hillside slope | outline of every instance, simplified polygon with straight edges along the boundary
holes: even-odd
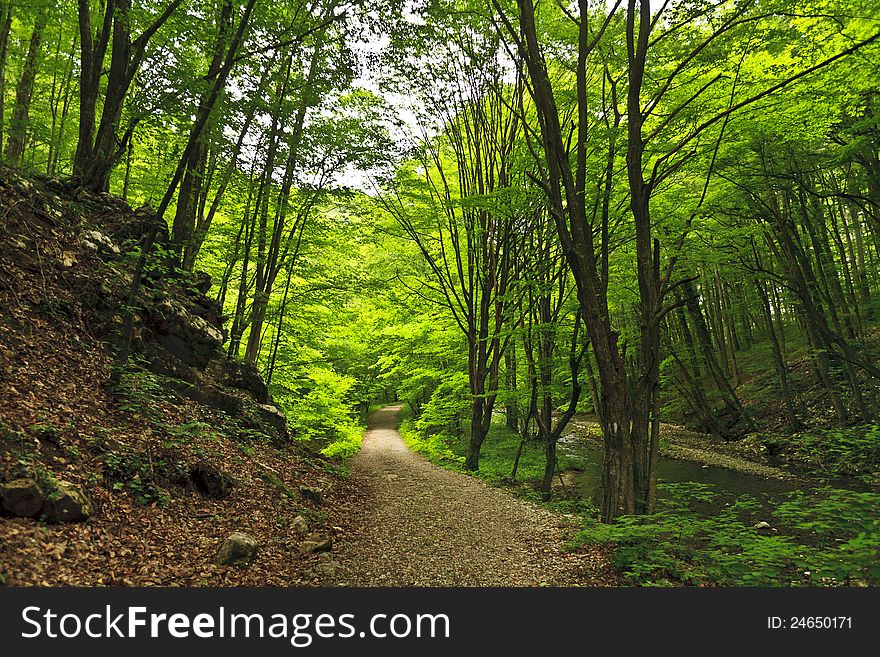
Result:
[[[254,368],[227,360],[222,352],[223,322],[205,276],[182,274],[152,261],[139,301],[132,362],[116,388],[107,388],[113,341],[118,335],[137,242],[154,218],[149,209],[133,210],[116,197],[91,195],[53,180],[28,180],[7,169],[0,169],[0,223],[5,238],[0,243],[0,491],[4,508],[0,523],[0,583],[17,585],[305,585],[319,583],[336,568],[329,549],[344,536],[339,524],[356,498],[335,464],[289,440],[284,420]],[[256,556],[228,554],[231,543],[221,546],[234,532],[243,532],[260,544]]]

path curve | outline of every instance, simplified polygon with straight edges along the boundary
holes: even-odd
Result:
[[[595,576],[606,566],[602,556],[596,549],[573,553],[565,550],[565,540],[577,530],[578,518],[551,512],[473,477],[437,467],[408,449],[395,427],[400,406],[390,406],[371,414],[361,451],[352,463],[353,484],[365,494],[363,506],[356,512],[346,540],[333,548],[339,564],[338,583],[355,586],[495,586],[596,585]]]

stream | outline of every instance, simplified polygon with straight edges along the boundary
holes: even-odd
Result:
[[[661,456],[658,465],[658,479],[660,483],[670,483],[693,482],[712,485],[721,499],[729,501],[745,494],[758,498],[773,498],[802,487],[804,483],[797,480],[783,480],[744,473],[725,467],[706,465],[690,461],[669,458]],[[599,442],[577,433],[568,433],[561,438],[558,444],[559,454],[564,454],[572,465],[582,471],[568,471],[566,486],[571,486],[576,496],[596,499],[600,488],[603,451]],[[662,499],[664,493],[661,487],[659,494]]]

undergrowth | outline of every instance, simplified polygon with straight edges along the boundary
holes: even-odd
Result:
[[[631,583],[646,586],[710,585],[733,586],[827,586],[880,584],[880,513],[880,495],[828,488],[808,492],[796,491],[770,512],[766,527],[756,520],[764,507],[752,497],[744,496],[715,514],[706,514],[704,506],[717,504],[717,494],[711,485],[690,483],[664,484],[665,494],[657,514],[621,517],[613,524],[604,524],[588,519],[585,528],[578,536],[578,543],[601,544],[612,548],[614,564]]]

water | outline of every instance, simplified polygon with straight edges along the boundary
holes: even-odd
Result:
[[[802,484],[794,480],[785,480],[763,477],[717,466],[707,466],[689,461],[660,457],[658,465],[658,482],[663,483],[693,482],[712,485],[721,498],[732,499],[745,495],[762,497],[779,495],[799,488]],[[601,444],[594,440],[570,433],[560,439],[558,449],[576,467],[584,471],[574,474],[570,479],[574,485],[575,493],[582,497],[596,498],[600,487],[602,462],[603,457]],[[662,488],[659,493],[662,498]]]

